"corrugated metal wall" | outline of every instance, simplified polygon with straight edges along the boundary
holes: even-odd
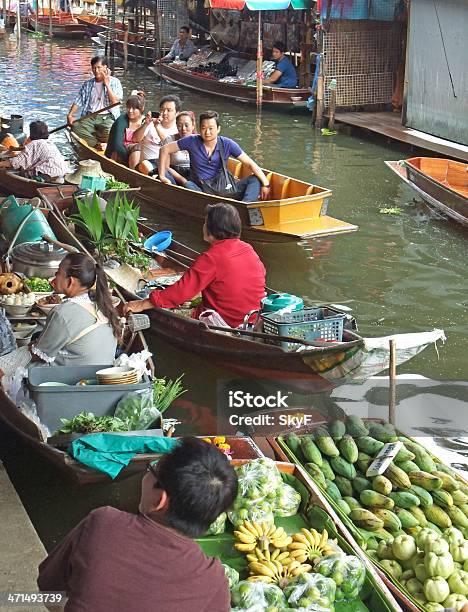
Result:
[[[407,98],[406,125],[413,128],[447,139],[464,144],[468,144],[468,0],[411,0],[410,28],[408,37]]]

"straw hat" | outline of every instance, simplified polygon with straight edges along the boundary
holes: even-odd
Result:
[[[100,177],[108,179],[114,179],[113,175],[107,173],[102,170],[100,162],[96,160],[83,160],[78,163],[78,167],[74,173],[66,174],[64,179],[69,183],[80,185],[82,180],[83,176]]]

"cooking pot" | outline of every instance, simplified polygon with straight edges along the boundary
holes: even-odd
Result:
[[[12,271],[22,273],[27,277],[36,277],[48,279],[54,276],[62,260],[68,254],[64,249],[44,241],[41,242],[25,243],[15,246],[10,255]]]

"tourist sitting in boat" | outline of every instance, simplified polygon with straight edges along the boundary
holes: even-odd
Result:
[[[134,134],[137,129],[141,127],[145,102],[145,96],[144,92],[140,91],[129,97],[126,103],[126,112],[118,117],[111,127],[105,153],[106,157],[110,158],[123,164],[128,165],[130,169],[135,169],[139,162],[140,158],[140,152],[137,145],[132,140]]]
[[[24,149],[19,153],[11,153],[12,156],[8,159],[0,162],[0,168],[8,168],[20,171],[24,176],[37,178],[44,181],[58,183],[63,183],[65,174],[71,171],[69,166],[55,144],[49,140],[49,133],[47,123],[40,121],[36,121],[31,123],[29,127],[30,133],[25,143]]]
[[[107,506],[95,509],[83,520],[54,548],[40,565],[37,583],[40,590],[47,592],[65,592],[68,597],[66,609],[99,612],[230,612],[230,593],[223,567],[219,559],[207,557],[193,539],[204,535],[212,523],[231,506],[236,497],[238,486],[236,473],[224,454],[214,445],[193,437],[186,437],[169,453],[149,464],[142,480],[138,515]]]
[[[139,151],[141,161],[138,166],[138,170],[145,175],[152,174],[157,172],[158,163],[161,146],[163,141],[169,136],[178,134],[176,122],[177,113],[180,112],[181,102],[178,96],[174,95],[167,95],[160,100],[159,112],[155,118],[151,113],[147,113],[143,125],[133,133],[133,143],[138,143],[137,148]]]
[[[180,150],[170,155],[170,167],[166,175],[174,184],[178,184],[184,186],[190,177],[190,157],[186,150]],[[176,123],[178,131],[178,135],[169,136],[162,142],[162,146],[171,142],[173,142],[190,135],[194,134],[196,122],[193,111],[181,111],[177,116]]]
[[[34,361],[62,366],[69,365],[113,364],[118,340],[121,336],[122,330],[118,315],[113,306],[104,271],[87,255],[80,253],[73,253],[67,255],[62,261],[52,283],[56,292],[65,295],[66,299],[53,308],[47,318],[44,329],[37,341],[29,346]]]
[[[108,58],[100,56],[92,57],[91,64],[93,77],[82,84],[77,97],[71,107],[67,116],[67,120],[73,131],[77,136],[83,139],[92,147],[96,147],[99,142],[106,142],[113,123],[120,116],[120,109],[118,105],[104,112],[89,118],[84,118],[86,115],[120,102],[123,98],[123,92],[121,83],[116,77],[112,76],[108,66]],[[81,118],[78,122],[74,116],[80,106],[81,108]]]
[[[209,249],[198,257],[194,263],[176,283],[166,289],[152,291],[147,299],[128,302],[124,307],[125,312],[139,312],[156,307],[167,308],[175,308],[192,299],[201,292],[202,303],[193,314],[196,319],[205,309],[214,310],[228,326],[237,327],[242,323],[246,314],[260,308],[261,299],[265,296],[265,267],[251,245],[240,240],[241,222],[237,209],[229,203],[219,203],[208,206],[203,231],[203,239],[210,244]]]
[[[286,47],[281,41],[276,41],[272,47],[272,56],[276,63],[276,67],[271,76],[263,81],[264,85],[272,85],[273,87],[286,88],[294,88],[298,86],[298,80],[296,70],[289,58],[285,55]]]
[[[190,28],[187,26],[181,26],[179,30],[179,35],[177,40],[175,40],[170,50],[160,61],[163,62],[171,62],[175,60],[182,61],[186,61],[195,53],[196,49],[194,44],[190,38]]]
[[[161,150],[159,168],[160,181],[171,184],[171,180],[166,176],[170,162],[170,155],[180,150],[187,150],[190,158],[191,174],[191,180],[186,182],[185,187],[194,190],[229,197],[246,202],[251,202],[268,199],[270,186],[267,178],[261,169],[240,147],[236,142],[220,135],[219,114],[214,111],[206,111],[199,116],[200,134],[188,136],[166,145]],[[249,168],[253,174],[228,185],[224,179],[226,174],[224,170],[231,156],[241,161],[244,166]],[[225,192],[232,186],[232,195]],[[224,150],[221,158],[220,146]]]

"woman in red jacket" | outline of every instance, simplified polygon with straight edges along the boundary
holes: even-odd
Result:
[[[175,308],[202,292],[202,304],[195,316],[205,309],[214,309],[230,327],[238,327],[243,321],[245,315],[252,310],[260,308],[260,302],[265,294],[265,268],[252,246],[240,240],[241,222],[238,212],[235,207],[227,203],[219,203],[207,207],[206,217],[203,232],[204,240],[210,244],[209,249],[199,256],[178,282],[164,290],[156,290],[151,292],[148,299],[129,302],[125,307],[125,312],[139,312],[156,307]]]

